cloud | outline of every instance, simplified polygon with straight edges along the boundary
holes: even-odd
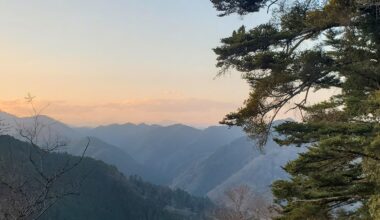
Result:
[[[69,124],[84,126],[93,126],[102,124],[131,122],[138,123],[144,122],[149,123],[157,123],[168,120],[183,123],[195,125],[206,125],[217,124],[223,117],[227,113],[236,110],[240,103],[223,102],[213,100],[190,98],[175,98],[173,99],[154,99],[132,100],[127,100],[115,102],[101,103],[73,103],[61,100],[52,100],[54,101],[42,100],[36,101],[35,105],[37,109],[43,109],[42,114],[45,114]],[[23,100],[20,99],[16,100],[0,100],[0,110],[20,116],[29,116],[31,113],[31,107]]]
[[[37,109],[43,109],[42,113],[61,121],[72,125],[83,126],[94,126],[104,124],[133,122],[134,123],[160,123],[164,121],[173,121],[187,124],[200,126],[215,125],[228,113],[236,110],[243,103],[237,102],[226,102],[206,99],[192,98],[187,98],[180,95],[174,97],[151,99],[133,99],[108,102],[75,103],[63,100],[36,100],[35,105]],[[25,100],[21,99],[15,100],[0,100],[0,110],[19,116],[28,116],[32,115],[31,106],[27,104]],[[310,94],[308,103],[311,104],[324,100],[334,94],[339,94],[338,90],[322,90],[319,92]],[[300,111],[286,111],[293,105],[290,103],[278,114],[278,119],[286,118],[301,119]],[[296,97],[296,101],[300,101],[302,97]]]

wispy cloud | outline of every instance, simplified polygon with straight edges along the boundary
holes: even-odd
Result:
[[[48,115],[56,119],[72,125],[83,126],[94,126],[103,124],[132,122],[135,123],[160,123],[164,121],[172,121],[191,125],[204,126],[217,124],[226,114],[237,109],[243,103],[239,102],[217,101],[208,99],[188,98],[181,95],[174,96],[171,94],[172,97],[167,97],[152,99],[134,99],[109,102],[90,102],[86,103],[61,100],[36,100],[35,104],[37,109],[43,109],[42,114]],[[27,104],[25,100],[21,99],[13,100],[0,100],[0,110],[19,116],[31,116],[31,106]],[[319,92],[310,94],[309,100],[309,104],[324,100],[334,94],[340,93],[339,91],[331,90],[322,90]],[[300,111],[286,111],[292,106],[291,104],[283,109],[278,115],[278,119],[286,118],[301,119]],[[300,101],[302,97],[295,98]]]
[[[133,100],[126,100],[117,102],[99,103],[90,103],[82,104],[59,100],[54,100],[50,101],[44,100],[35,102],[38,109],[44,108],[42,113],[67,123],[74,125],[83,125],[92,126],[102,124],[131,122],[138,123],[142,122],[153,123],[158,123],[166,120],[195,125],[204,125],[217,124],[223,117],[227,113],[236,109],[239,103],[222,102],[218,101],[192,98],[178,98],[176,99],[155,99]],[[0,110],[20,116],[27,116],[31,114],[31,107],[22,99],[16,100],[0,100]]]

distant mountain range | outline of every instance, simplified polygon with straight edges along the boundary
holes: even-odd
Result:
[[[46,116],[42,116],[39,120],[44,124],[48,124],[49,129],[45,129],[42,136],[47,136],[52,133],[61,135],[72,141],[66,150],[69,154],[79,155],[88,141],[90,141],[90,146],[86,155],[95,159],[103,161],[116,167],[126,175],[136,174],[153,183],[183,189],[195,195],[208,197],[215,199],[228,188],[244,184],[251,186],[254,191],[270,196],[270,185],[274,180],[287,178],[286,174],[281,167],[298,156],[305,149],[293,147],[280,147],[272,141],[268,142],[263,151],[258,150],[253,141],[249,139],[241,129],[236,127],[230,128],[223,126],[214,126],[204,129],[199,129],[180,124],[165,126],[141,124],[115,124],[93,128],[74,128]],[[0,118],[12,125],[18,125],[31,126],[31,118],[20,118],[4,113],[0,113]],[[13,135],[17,137],[17,132],[11,131]]]

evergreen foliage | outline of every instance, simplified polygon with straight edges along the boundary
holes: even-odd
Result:
[[[218,57],[217,66],[221,68],[221,74],[231,68],[242,72],[252,90],[243,107],[225,117],[223,124],[241,126],[262,145],[266,142],[273,120],[281,109],[295,102],[292,108],[300,110],[304,116],[302,122],[288,122],[275,127],[280,136],[275,139],[281,145],[308,146],[309,150],[301,154],[298,159],[287,164],[284,168],[291,176],[290,180],[275,181],[272,188],[277,202],[283,209],[279,219],[380,219],[380,103],[380,21],[376,14],[376,8],[351,0],[303,1],[238,1],[221,0],[212,2],[223,15],[234,13],[245,14],[258,11],[273,3],[273,20],[249,30],[243,27],[233,32],[232,36],[222,39],[222,45],[214,50]],[[307,105],[308,94],[315,90],[338,88],[341,92],[329,100],[312,105]],[[301,101],[296,102],[296,97],[303,97]]]

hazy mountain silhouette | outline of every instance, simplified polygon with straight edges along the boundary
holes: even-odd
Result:
[[[194,194],[200,195],[204,195],[228,178],[241,169],[255,157],[259,155],[259,151],[253,147],[252,143],[247,137],[243,137],[217,149],[212,155],[197,163],[195,163],[175,179],[173,180],[172,187],[184,189]]]
[[[73,128],[46,116],[41,116],[39,120],[44,124],[48,124],[49,129],[60,135],[72,140],[67,150],[70,154],[79,155],[82,151],[88,140],[86,136],[90,137],[90,146],[86,155],[92,158],[103,161],[118,168],[122,172],[127,175],[136,174],[153,183],[167,185],[173,188],[181,188],[193,194],[202,196],[207,195],[214,199],[229,187],[244,184],[250,185],[259,193],[266,193],[273,180],[287,178],[286,174],[281,168],[286,162],[295,158],[302,149],[289,147],[281,148],[270,139],[262,152],[255,147],[255,143],[246,136],[240,128],[234,127],[230,129],[224,126],[214,126],[204,129],[199,129],[180,124],[167,126],[129,123],[123,124],[115,124],[93,128]],[[33,122],[31,118],[20,118],[4,113],[0,113],[0,118],[12,125],[17,124],[29,125]],[[50,134],[46,128],[44,135]],[[276,121],[276,125],[284,121]]]
[[[43,115],[39,115],[37,118],[33,117],[18,117],[4,112],[0,112],[0,119],[6,124],[9,129],[6,133],[19,138],[19,134],[18,130],[23,129],[30,129],[37,125],[40,129],[39,136],[39,140],[43,142],[44,141],[49,141],[49,139],[55,139],[58,137],[62,139],[73,140],[77,140],[84,137],[75,130],[69,126],[59,121],[47,116]]]
[[[98,160],[101,160],[107,163],[116,167],[122,172],[127,175],[135,175],[139,174],[144,173],[142,165],[135,161],[132,157],[122,150],[116,147],[106,143],[99,139],[95,137],[88,137],[90,138],[85,138],[79,141],[70,143],[70,145],[64,148],[67,153],[77,156],[81,156],[85,149],[88,144],[87,152],[86,150],[85,155]]]
[[[227,189],[240,185],[249,185],[257,193],[270,195],[270,185],[275,180],[282,179],[286,179],[288,176],[282,168],[287,162],[296,158],[300,152],[305,151],[305,148],[288,147],[280,147],[270,138],[262,150],[256,146],[254,141],[245,136],[237,139],[231,143],[217,149],[213,154],[199,162],[194,164],[172,181],[171,187],[184,189],[189,192],[196,195],[207,195],[213,199],[217,199]],[[273,123],[276,125],[284,122],[284,120],[280,120]]]
[[[216,200],[225,190],[238,185],[247,185],[251,187],[254,192],[263,196],[267,197],[267,198],[271,196],[270,186],[275,180],[286,179],[289,177],[288,175],[282,168],[286,163],[297,158],[298,153],[305,151],[305,148],[287,147],[280,147],[273,143],[269,142],[266,146],[268,150],[264,153],[258,155],[252,159],[242,168],[237,172],[234,173],[217,186],[211,190],[206,194],[211,198]]]
[[[159,179],[155,181],[157,183],[170,184],[173,179],[179,175],[191,165],[200,160],[205,158],[210,155],[218,148],[222,145],[244,135],[241,129],[235,128],[229,129],[224,126],[215,126],[202,130],[179,124],[168,126],[150,125],[142,124],[136,125],[128,123],[123,125],[117,125],[101,126],[87,131],[87,135],[95,136],[119,147],[129,154],[145,167],[149,169],[153,169],[161,174]]]

